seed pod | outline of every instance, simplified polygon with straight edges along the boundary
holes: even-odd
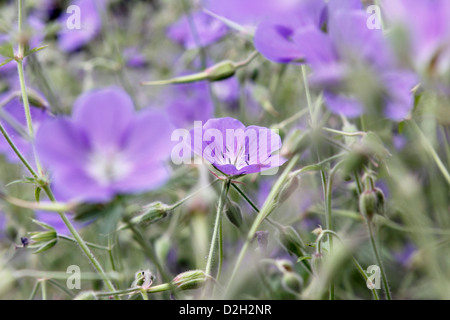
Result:
[[[237,203],[233,201],[228,199],[228,200],[225,206],[225,214],[229,221],[235,226],[240,229],[242,225],[243,221],[243,220],[240,208]]]
[[[207,276],[203,270],[191,270],[193,271],[188,271],[180,274],[175,277],[172,281],[172,284],[181,290],[187,290],[196,289],[201,287],[205,284],[207,280]]]

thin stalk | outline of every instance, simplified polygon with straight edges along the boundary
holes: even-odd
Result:
[[[299,155],[295,155],[290,161],[283,173],[279,178],[270,192],[264,204],[259,213],[255,219],[249,231],[245,242],[241,249],[230,277],[226,288],[225,293],[229,291],[231,285],[242,263],[246,253],[250,245],[253,240],[257,230],[261,224],[270,214],[274,208],[272,207],[279,193],[284,186],[288,178],[291,171],[295,165],[298,161],[300,157]]]
[[[104,246],[93,243],[87,242],[85,242],[86,245],[91,248],[103,250],[108,252],[109,248]],[[74,243],[76,243],[78,244],[77,240],[71,237],[60,234],[58,234],[58,238],[61,239]]]
[[[387,279],[386,273],[378,250],[371,222],[366,220],[366,222],[369,232],[370,239],[373,251],[379,267],[380,269],[381,274],[383,283],[385,290],[385,295],[387,300],[392,300],[392,299],[389,286]]]
[[[409,121],[409,122],[411,126],[419,137],[422,144],[424,146],[428,153],[434,161],[444,177],[448,184],[450,184],[450,175],[446,167],[443,163],[436,151],[434,149],[430,142],[421,130],[417,123],[413,120]]]
[[[106,274],[103,268],[96,258],[90,250],[86,243],[81,237],[76,229],[67,217],[64,212],[59,212],[59,214],[64,223],[74,237],[78,244],[81,249],[96,270],[100,275],[102,279],[105,283],[109,290],[116,291],[113,284]],[[53,193],[48,185],[42,187],[51,201],[56,201],[55,197],[54,197]]]
[[[133,288],[122,290],[107,292],[101,292],[95,293],[96,296],[101,297],[105,297],[118,296],[136,293],[140,293],[142,289],[143,288],[137,287]],[[170,283],[165,283],[163,284],[151,287],[150,288],[145,290],[146,293],[157,293],[172,290],[174,286]]]
[[[225,202],[229,189],[232,180],[226,179],[223,183],[217,209],[215,222],[209,252],[207,262],[205,269],[205,273],[207,277],[211,276],[212,270],[212,264],[215,254],[215,250],[217,243],[219,248],[218,273],[216,279],[217,281],[220,274],[222,268],[223,258],[223,248],[220,242],[222,240],[221,231],[221,227],[222,213],[224,208]]]
[[[41,281],[37,280],[35,284],[29,297],[28,300],[33,300],[35,297],[38,291],[41,284]]]
[[[44,278],[42,281],[41,279],[41,286],[42,300],[47,300],[47,282]]]

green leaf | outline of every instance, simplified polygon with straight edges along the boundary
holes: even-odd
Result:
[[[303,256],[297,259],[297,263],[298,263],[305,260],[311,260],[312,258],[312,257],[308,255],[309,256]]]
[[[44,45],[46,46],[37,47],[32,49],[33,50],[25,51],[24,57],[25,55],[25,57],[35,53],[44,49],[48,47],[48,45]]]
[[[0,55],[5,57],[7,58],[14,59],[14,50],[12,44],[8,43],[6,43],[1,45],[0,46]]]
[[[10,58],[0,63],[0,68],[12,61],[15,59]]]

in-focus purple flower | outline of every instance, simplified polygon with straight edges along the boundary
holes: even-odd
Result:
[[[281,166],[287,160],[274,153],[281,148],[281,139],[279,135],[273,131],[267,128],[256,126],[245,126],[238,119],[228,118],[209,119],[202,127],[195,127],[190,131],[191,137],[190,146],[193,151],[211,164],[219,171],[228,176],[237,176],[260,172]]]
[[[323,24],[326,11],[326,6],[324,2],[320,0],[301,0],[293,10],[289,12],[285,12],[275,15],[271,15],[260,23],[255,33],[254,41],[256,49],[269,60],[280,63],[286,63],[303,59],[304,56],[301,50],[295,43],[293,39],[296,33],[303,28],[307,26],[312,26],[319,28]]]
[[[332,112],[350,117],[357,117],[365,112],[364,102],[353,92],[346,92],[346,85],[358,72],[367,71],[381,89],[384,116],[396,121],[401,120],[407,116],[413,105],[413,97],[411,90],[417,83],[416,77],[413,73],[399,68],[395,56],[388,45],[382,30],[367,28],[367,14],[361,10],[339,10],[329,13],[328,30],[327,34],[317,28],[310,26],[303,28],[294,37],[294,41],[304,54],[307,62],[314,69],[310,80],[312,84],[324,89],[324,98],[328,107]]]
[[[94,1],[88,0],[73,0],[69,8],[73,8],[75,10],[67,10],[59,19],[61,29],[58,35],[58,45],[61,50],[67,52],[72,52],[79,49],[91,41],[100,33],[102,26],[102,20],[101,13],[104,9],[108,0],[98,0]]]
[[[402,58],[409,61],[415,68],[420,73],[427,76],[436,74],[442,75],[450,70],[450,2],[446,0],[403,0],[389,1],[383,0],[382,5],[386,22],[393,30],[401,32],[393,40],[401,43],[400,51],[403,53]]]
[[[11,93],[5,93],[0,95],[0,103],[6,103],[0,111],[0,122],[20,152],[30,161],[32,160],[34,156],[32,144],[28,136],[26,119],[23,105],[19,97],[15,96],[11,99]],[[45,108],[32,106],[30,109],[33,122],[34,130],[38,130],[43,121],[49,118],[49,114]],[[0,153],[4,154],[8,160],[13,163],[19,163],[20,160],[2,135],[0,138]]]
[[[37,134],[36,148],[42,162],[51,172],[54,187],[63,201],[74,200],[89,202],[105,202],[112,199],[117,194],[139,193],[159,187],[168,179],[169,173],[163,161],[170,155],[171,149],[170,139],[172,131],[172,126],[164,114],[149,110],[135,113],[132,99],[121,88],[111,87],[86,93],[76,100],[71,118],[62,117],[43,123]]]
[[[193,49],[199,46],[198,41],[201,46],[207,46],[219,40],[227,34],[228,28],[225,24],[201,11],[199,11],[191,14],[192,22],[195,27],[196,35],[193,32],[193,27],[189,21],[188,17],[184,15],[176,22],[168,28],[167,33],[168,37],[175,42],[181,44],[186,49]]]
[[[169,97],[165,103],[167,112],[172,123],[179,128],[192,128],[195,121],[200,121],[205,122],[213,116],[214,106],[210,95],[208,86],[206,82],[199,82],[193,83],[179,85],[174,89],[170,90],[167,95]]]

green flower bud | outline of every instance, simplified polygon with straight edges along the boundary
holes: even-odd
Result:
[[[282,283],[282,287],[287,291],[293,294],[299,294],[303,284],[301,277],[297,274],[293,272],[285,272],[283,275],[281,283]]]
[[[228,200],[225,206],[225,214],[228,219],[232,224],[238,228],[241,228],[243,221],[243,220],[240,208],[237,203],[233,201],[228,199]]]
[[[118,230],[122,230],[128,228],[128,224],[140,226],[145,227],[158,221],[166,217],[170,210],[169,206],[160,202],[156,202],[143,207],[143,213],[137,216],[132,218],[127,224],[120,226]]]
[[[233,77],[236,71],[236,66],[234,62],[229,60],[225,60],[225,61],[220,62],[209,68],[205,70],[205,72],[209,81],[218,81]]]
[[[293,227],[289,226],[283,226],[278,229],[277,235],[280,242],[283,247],[287,250],[289,254],[294,255],[298,257],[303,257],[304,255],[303,251],[304,247],[304,244],[302,240],[299,235]]]
[[[373,190],[366,190],[360,195],[359,202],[359,208],[362,215],[369,221],[371,221],[373,217],[377,210],[378,197],[377,196],[376,192]]]
[[[87,292],[82,292],[77,295],[74,299],[75,300],[98,300],[98,298],[95,293],[96,292],[90,291],[85,291]]]
[[[280,192],[279,199],[279,203],[283,203],[285,201],[292,195],[299,185],[299,181],[297,176],[294,176],[290,178],[290,179],[283,187]]]
[[[188,271],[180,274],[175,277],[172,281],[172,284],[181,290],[185,290],[196,289],[201,287],[205,284],[207,280],[207,276],[203,270],[191,270],[193,271]]]
[[[155,250],[158,258],[161,262],[166,261],[167,257],[168,254],[171,247],[171,242],[170,237],[166,234],[165,234],[156,240],[155,245]]]
[[[57,243],[58,237],[57,233],[55,229],[49,225],[40,221],[34,220],[32,221],[47,230],[44,231],[29,232],[31,244],[28,248],[36,248],[38,249],[32,253],[36,254],[41,253],[50,249]]]

